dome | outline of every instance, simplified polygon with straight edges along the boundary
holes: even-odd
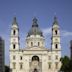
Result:
[[[38,35],[43,36],[43,34],[39,27],[37,23],[37,19],[35,18],[34,17],[32,26],[30,30],[31,31],[29,31],[27,36],[34,35]]]

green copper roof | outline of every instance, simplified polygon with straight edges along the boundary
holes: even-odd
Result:
[[[33,20],[32,26],[30,30],[31,31],[29,31],[27,36],[34,35],[38,35],[43,36],[43,34],[39,27],[37,23],[37,19],[35,17]]]

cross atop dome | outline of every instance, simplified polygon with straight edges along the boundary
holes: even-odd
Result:
[[[37,21],[38,21],[36,17],[35,18],[34,16],[33,21],[32,27],[38,27]]]
[[[37,18],[35,16],[33,19],[34,24],[35,23],[37,22]]]

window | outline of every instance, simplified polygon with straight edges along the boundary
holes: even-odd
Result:
[[[31,46],[33,46],[33,42],[31,42]]]
[[[57,60],[58,59],[58,55],[56,55],[55,59]]]
[[[49,56],[49,60],[51,60],[51,56]]]
[[[38,42],[38,46],[40,46],[40,42]]]
[[[51,68],[51,62],[47,63],[49,64],[48,67],[50,70]]]
[[[58,32],[57,31],[56,29],[55,32],[56,36]]]
[[[15,29],[13,32],[13,35],[17,34],[16,33]]]
[[[13,62],[13,69],[16,69],[16,64],[17,63]]]
[[[20,56],[20,60],[22,60],[22,56]]]
[[[58,62],[55,63],[55,68],[58,69]]]
[[[58,47],[57,43],[55,46],[56,50]]]
[[[23,69],[23,63],[20,63],[20,69]]]
[[[15,49],[16,45],[14,43],[13,45],[13,49]]]
[[[13,60],[15,60],[15,56],[13,56]]]

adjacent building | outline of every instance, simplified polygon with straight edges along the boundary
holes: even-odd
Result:
[[[31,28],[27,34],[26,39],[25,43],[26,42],[25,48],[20,48],[20,44],[19,39],[20,41],[19,32],[19,27],[17,22],[16,17],[14,17],[13,22],[11,27],[10,42],[10,68],[12,72],[58,72],[61,66],[60,57],[61,59],[61,49],[60,34],[60,29],[57,18],[55,15],[54,20],[52,26],[52,31],[51,44],[51,48],[46,48],[45,45],[45,38],[43,34],[43,33],[39,27],[37,18],[33,18],[32,24]]]
[[[3,41],[2,37],[0,37],[0,72],[4,72],[4,39]]]
[[[72,60],[72,39],[70,42],[70,57]]]

